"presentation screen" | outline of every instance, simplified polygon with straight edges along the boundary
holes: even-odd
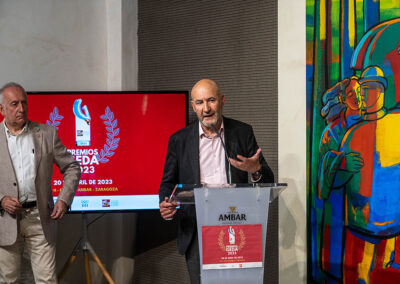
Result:
[[[188,93],[184,91],[174,91],[172,92],[92,92],[45,93],[37,92],[28,94],[29,114],[29,119],[54,126],[58,129],[58,134],[62,142],[80,164],[82,172],[80,184],[71,207],[71,212],[94,211],[115,211],[153,209],[158,209],[158,191],[163,171],[169,136],[187,125],[187,109]],[[63,186],[62,176],[58,168],[54,166],[52,189],[55,200]]]

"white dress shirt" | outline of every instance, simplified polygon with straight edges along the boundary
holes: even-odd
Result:
[[[227,184],[227,180],[225,164],[225,154],[223,146],[220,138],[216,134],[213,138],[206,135],[201,126],[199,121],[199,152],[200,174],[200,181],[202,184],[217,185],[223,185]],[[221,127],[219,131],[224,141],[224,126],[222,121]]]
[[[36,201],[35,180],[36,175],[34,157],[34,144],[32,134],[29,130],[27,126],[29,122],[24,126],[22,131],[17,135],[13,135],[5,124],[5,128],[8,146],[9,151],[16,176],[18,184],[19,192],[19,199],[23,196],[27,196],[27,201]]]

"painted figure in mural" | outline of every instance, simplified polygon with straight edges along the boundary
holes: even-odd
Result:
[[[399,255],[396,250],[396,237],[400,232],[400,170],[400,135],[398,130],[400,123],[400,109],[387,110],[384,106],[384,95],[387,85],[387,81],[381,69],[376,66],[370,66],[364,70],[359,81],[362,113],[362,121],[352,126],[346,133],[341,144],[340,151],[349,154],[360,155],[364,162],[364,166],[357,171],[347,170],[344,164],[339,167],[338,174],[345,182],[345,219],[346,231],[344,257],[343,278],[345,283],[381,283],[383,279],[391,281],[386,283],[400,283],[400,275],[397,264]],[[400,252],[400,243],[397,248]]]
[[[343,80],[330,89],[325,93],[324,98],[327,98],[327,102],[321,111],[321,115],[326,119],[329,124],[325,128],[321,137],[319,151],[320,155],[319,170],[318,190],[320,197],[326,199],[332,188],[341,187],[342,183],[338,180],[336,185],[333,184],[339,164],[346,160],[346,167],[352,166],[352,170],[359,169],[362,165],[362,158],[352,153],[343,153],[339,152],[342,139],[347,130],[361,119],[360,112],[360,102],[358,93],[359,85],[357,77],[352,78]],[[329,109],[326,108],[332,101],[338,102]]]
[[[342,275],[343,221],[343,188],[344,182],[339,179],[335,179],[338,168],[341,164],[345,164],[348,170],[357,171],[363,166],[363,161],[361,157],[352,153],[348,153],[340,152],[340,145],[345,133],[349,128],[360,120],[360,102],[358,93],[359,89],[358,77],[351,77],[340,82],[323,94],[323,100],[324,106],[321,111],[321,115],[324,117],[328,124],[325,128],[321,137],[319,149],[318,195],[318,199],[323,203],[319,221],[317,227],[321,238],[318,249],[321,269],[331,278],[336,279],[340,279]]]
[[[385,93],[385,97],[384,106],[388,108],[392,108],[400,102],[400,18],[395,18],[378,24],[370,29],[360,40],[353,54],[351,62],[351,68],[357,70],[363,70],[370,66],[378,66],[383,72],[387,81],[387,86],[389,86]]]

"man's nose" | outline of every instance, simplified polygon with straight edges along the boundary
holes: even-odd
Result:
[[[210,108],[208,103],[207,101],[204,105],[204,110],[205,112],[209,112],[210,110]]]
[[[19,112],[23,112],[24,111],[24,107],[22,103],[19,103],[17,109]]]

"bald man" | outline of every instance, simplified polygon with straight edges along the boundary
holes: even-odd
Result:
[[[213,79],[202,79],[194,85],[191,91],[191,105],[199,120],[175,133],[170,137],[163,175],[159,191],[160,207],[161,216],[167,221],[177,215],[179,219],[178,238],[178,252],[185,255],[191,283],[200,283],[200,266],[195,207],[190,205],[182,205],[180,209],[176,209],[177,203],[168,201],[175,184],[229,184],[229,162],[232,166],[231,171],[231,183],[249,183],[249,173],[251,182],[274,183],[274,176],[263,156],[258,146],[251,126],[242,122],[221,116],[226,99]],[[222,143],[216,132],[217,130],[224,141],[229,160],[226,159]]]

